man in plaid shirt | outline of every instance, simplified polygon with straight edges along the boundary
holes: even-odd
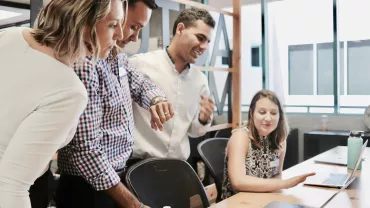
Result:
[[[75,136],[69,145],[59,151],[58,158],[58,165],[61,173],[60,184],[57,193],[57,208],[90,207],[131,207],[145,207],[125,187],[121,181],[121,177],[127,161],[131,154],[133,149],[134,123],[132,109],[132,100],[151,113],[152,117],[150,122],[153,128],[163,129],[162,124],[173,117],[173,111],[170,105],[166,100],[164,93],[160,90],[150,81],[141,75],[129,61],[126,54],[119,54],[115,57],[112,50],[107,59],[98,61],[94,67],[90,56],[81,64],[75,64],[75,71],[85,86],[89,96],[88,105],[80,119]],[[122,42],[126,44],[131,41],[136,41],[139,32],[148,21],[152,10],[157,7],[154,0],[129,0],[127,21],[123,30],[124,38]]]

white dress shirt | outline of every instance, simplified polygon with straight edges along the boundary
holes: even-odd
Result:
[[[156,157],[159,158],[175,158],[185,160],[190,156],[190,146],[188,136],[197,137],[204,135],[204,132],[200,132],[200,128],[204,126],[199,121],[199,109],[201,100],[200,96],[203,95],[209,96],[209,91],[207,77],[200,71],[190,64],[190,68],[186,69],[179,74],[170,58],[165,50],[158,50],[142,54],[135,55],[129,59],[136,66],[137,70],[141,72],[156,84],[159,88],[165,92],[168,100],[172,105],[174,109],[174,117],[164,124],[164,131],[156,130],[151,129],[150,120],[151,116],[149,112],[141,108],[137,104],[133,103],[135,130],[134,150],[133,157],[142,158]],[[209,127],[210,121],[207,125]]]
[[[11,28],[0,34],[0,208],[31,208],[28,189],[44,171],[52,157],[59,148],[65,145],[72,139],[80,116],[87,104],[87,95],[86,90],[73,70],[55,59],[30,47],[23,37],[22,32],[25,28]]]

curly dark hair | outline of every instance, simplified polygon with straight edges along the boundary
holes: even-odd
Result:
[[[151,9],[153,10],[158,8],[158,6],[155,2],[155,0],[128,0],[128,3],[129,7],[134,7],[137,2],[142,2]]]
[[[182,10],[180,14],[177,18],[174,24],[173,29],[173,37],[176,33],[177,24],[182,23],[184,24],[186,28],[189,27],[195,26],[197,20],[201,20],[208,25],[213,28],[215,27],[215,22],[213,18],[210,13],[207,10],[203,9],[197,8],[191,7],[193,8],[189,8]]]

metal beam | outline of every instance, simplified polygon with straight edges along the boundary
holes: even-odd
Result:
[[[35,21],[39,12],[43,5],[43,0],[31,0],[30,3],[30,24],[31,28],[32,28]]]
[[[266,0],[261,0],[261,22],[262,42],[262,82],[264,90],[269,88],[269,52],[268,41],[269,43],[268,36],[268,1]]]
[[[333,85],[334,105],[334,113],[336,114],[340,112],[340,100],[339,102],[340,94],[340,83],[340,75],[339,71],[340,67],[340,42],[338,36],[338,2],[337,0],[333,0],[333,80]]]

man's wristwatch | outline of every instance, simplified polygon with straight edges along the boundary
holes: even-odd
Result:
[[[143,203],[141,201],[140,203],[140,208],[144,208],[145,207]]]
[[[154,97],[151,101],[150,106],[156,105],[157,104],[161,102],[165,102],[168,100],[166,98],[161,96],[156,96],[158,97]]]

